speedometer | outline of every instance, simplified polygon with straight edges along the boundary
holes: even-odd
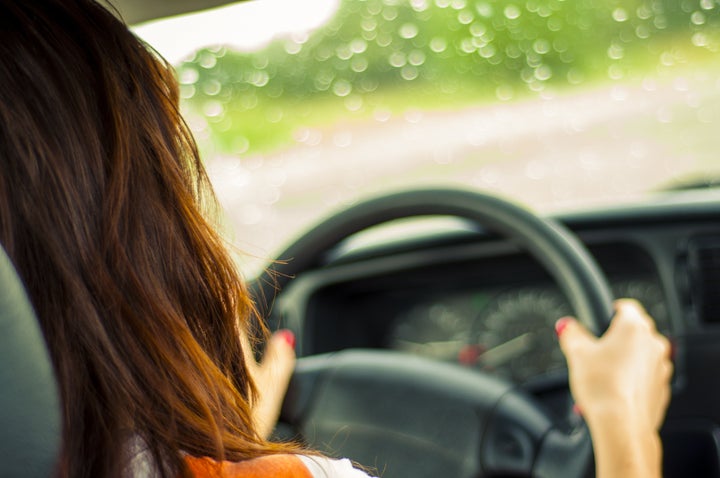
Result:
[[[565,368],[565,361],[557,343],[554,333],[554,324],[557,319],[572,313],[567,301],[559,292],[550,288],[525,288],[501,293],[476,322],[474,334],[482,348],[474,366],[495,373],[518,383],[522,383],[531,378]]]

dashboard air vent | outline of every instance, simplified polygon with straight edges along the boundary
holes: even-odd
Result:
[[[699,320],[704,323],[720,324],[720,236],[694,238],[690,243],[688,251],[688,263],[690,279],[690,291],[693,303],[698,315]]]

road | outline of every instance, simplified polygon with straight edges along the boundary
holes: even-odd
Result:
[[[216,158],[209,162],[209,172],[234,233],[233,239],[240,249],[259,259],[246,259],[251,275],[264,258],[273,257],[292,237],[329,214],[363,198],[394,190],[423,186],[462,186],[494,192],[526,204],[539,213],[634,201],[680,177],[711,171],[720,175],[720,159],[716,158],[720,143],[720,76],[698,73],[666,80],[646,80],[633,85],[620,84],[561,94],[544,93],[535,99],[445,112],[409,111],[395,118],[379,112],[376,119],[362,124],[341,124],[325,129],[297,130],[295,146],[270,155],[241,158]]]

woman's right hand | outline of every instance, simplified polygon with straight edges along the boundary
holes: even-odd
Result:
[[[616,313],[606,333],[600,338],[596,338],[574,319],[568,318],[559,320],[556,326],[561,348],[567,359],[571,392],[591,432],[596,457],[597,477],[661,477],[662,452],[658,432],[663,421],[670,398],[670,379],[672,375],[671,346],[667,339],[657,332],[654,322],[637,301],[625,299],[615,302]]]

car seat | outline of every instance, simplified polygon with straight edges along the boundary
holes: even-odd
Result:
[[[58,391],[46,345],[36,317],[22,283],[5,251],[0,249],[0,477],[21,477],[28,478],[52,476],[59,452],[61,423]]]

